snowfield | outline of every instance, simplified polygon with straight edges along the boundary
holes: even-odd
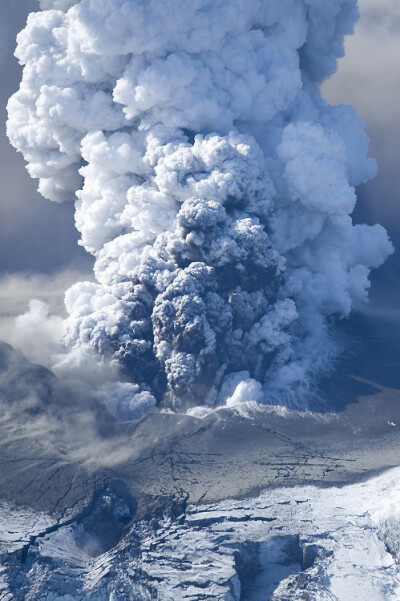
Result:
[[[95,504],[92,517],[51,528],[51,518],[41,515],[35,520],[25,512],[18,513],[3,506],[1,518],[1,540],[2,558],[1,599],[58,601],[155,599],[177,601],[223,600],[230,601],[392,601],[400,599],[400,575],[398,565],[400,545],[400,469],[397,468],[364,482],[336,488],[305,486],[267,490],[257,497],[213,504],[183,507],[181,516],[177,506],[167,515],[156,511],[144,520],[131,524],[117,544],[109,549],[100,534],[112,526],[109,515],[121,516],[121,502],[106,493]],[[95,526],[92,518],[96,515],[104,520]],[[39,534],[40,523],[46,531]]]
[[[184,527],[174,526],[148,542],[150,549],[144,556],[144,569],[151,578],[161,578],[160,586],[165,592],[164,599],[217,599],[255,601],[323,600],[352,601],[386,601],[400,599],[400,582],[398,564],[400,521],[400,470],[396,469],[366,482],[340,488],[320,489],[312,486],[270,490],[256,498],[243,501],[228,501],[213,505],[189,508]],[[208,596],[201,597],[201,588]]]

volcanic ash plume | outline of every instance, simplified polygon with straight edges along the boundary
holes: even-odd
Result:
[[[320,84],[335,71],[337,57],[342,55],[344,35],[351,32],[358,15],[354,0],[49,0],[41,0],[42,11],[30,15],[26,28],[19,36],[16,55],[25,66],[20,90],[10,99],[8,129],[10,140],[26,159],[31,176],[39,179],[39,191],[55,202],[76,199],[76,225],[81,234],[81,243],[95,258],[95,282],[79,282],[67,291],[64,341],[74,357],[86,357],[89,352],[119,366],[120,383],[103,393],[120,413],[140,416],[158,403],[180,408],[195,404],[211,405],[251,400],[302,405],[310,376],[324,367],[334,349],[328,326],[331,316],[348,316],[354,301],[366,301],[370,268],[379,266],[393,249],[382,226],[353,225],[351,216],[356,200],[354,187],[375,175],[375,163],[367,157],[368,141],[359,118],[350,107],[327,105],[319,93]]]

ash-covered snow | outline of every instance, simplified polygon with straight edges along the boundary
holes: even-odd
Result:
[[[396,469],[361,484],[326,489],[309,486],[268,490],[255,498],[198,506],[175,505],[172,512],[161,508],[145,520],[134,523],[113,547],[106,550],[89,544],[90,533],[85,522],[68,524],[36,538],[22,558],[14,543],[19,538],[21,547],[28,534],[37,534],[37,527],[26,519],[26,513],[13,513],[8,533],[2,529],[2,581],[4,599],[42,601],[110,601],[158,599],[165,601],[194,601],[207,600],[236,601],[394,601],[400,598],[399,544],[400,518],[400,470]],[[6,546],[12,531],[25,531],[25,536],[16,535],[7,552]],[[106,494],[100,502],[108,503]]]

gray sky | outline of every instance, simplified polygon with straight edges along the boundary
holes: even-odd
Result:
[[[359,202],[355,218],[369,223],[380,222],[387,228],[396,245],[400,248],[400,169],[398,164],[397,141],[400,131],[400,104],[398,98],[400,83],[400,4],[398,0],[359,0],[362,18],[353,37],[348,39],[346,57],[340,61],[339,71],[325,86],[325,94],[329,101],[353,104],[364,119],[372,142],[371,153],[378,160],[380,172],[376,179],[358,190]],[[92,263],[90,258],[77,244],[78,237],[73,224],[73,204],[56,205],[42,198],[36,191],[36,182],[30,178],[25,170],[23,159],[10,146],[5,135],[6,104],[9,96],[17,89],[20,76],[20,68],[12,55],[17,31],[23,27],[28,13],[37,8],[37,0],[0,0],[0,205],[1,232],[0,239],[0,274],[20,272],[49,275],[62,271],[89,271]],[[376,281],[373,298],[383,304],[396,305],[400,294],[400,253],[396,253],[382,270],[373,277]]]
[[[361,19],[356,28],[355,35],[346,40],[346,56],[340,61],[338,73],[324,86],[325,95],[331,103],[344,103],[353,105],[366,123],[366,129],[371,141],[371,154],[378,162],[379,172],[377,178],[358,189],[358,202],[355,218],[360,221],[370,223],[378,222],[386,227],[396,247],[397,251],[382,268],[373,274],[372,299],[380,303],[398,308],[400,296],[400,155],[398,149],[398,141],[400,133],[400,2],[396,0],[359,0]]]
[[[339,71],[325,86],[326,97],[332,102],[344,102],[354,105],[366,123],[366,128],[371,140],[371,154],[378,159],[379,167],[378,177],[362,191],[362,202],[368,206],[368,210],[374,220],[385,221],[386,226],[400,231],[400,209],[398,201],[400,186],[400,172],[398,165],[397,141],[400,128],[400,106],[399,99],[400,77],[400,4],[397,0],[359,0],[363,16],[356,29],[355,35],[347,39],[346,47],[346,57],[340,61]]]

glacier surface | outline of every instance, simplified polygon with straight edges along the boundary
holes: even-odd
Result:
[[[195,601],[216,599],[227,601],[366,601],[394,601],[400,598],[399,545],[400,517],[400,469],[397,468],[366,481],[339,488],[323,488],[304,486],[270,489],[255,497],[203,505],[186,505],[184,500],[162,507],[127,526],[116,544],[111,538],[116,523],[123,524],[130,512],[126,502],[112,491],[106,490],[96,499],[90,513],[71,522],[51,526],[52,516],[14,510],[10,529],[10,508],[3,506],[0,511],[1,561],[0,587],[1,598],[8,601],[61,601],[159,599],[165,601]]]

